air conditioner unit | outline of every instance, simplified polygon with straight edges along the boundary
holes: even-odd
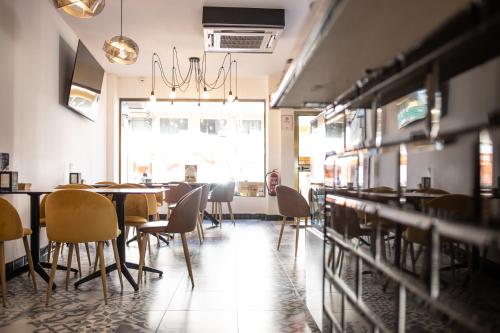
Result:
[[[272,53],[276,45],[277,41],[285,26],[284,9],[239,8],[233,7],[203,7],[203,17],[202,21],[204,33],[204,47],[207,52],[255,53]]]

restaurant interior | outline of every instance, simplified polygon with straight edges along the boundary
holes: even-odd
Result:
[[[500,23],[500,2],[493,0],[253,0],[168,0],[0,0],[0,283],[1,287],[0,332],[296,332],[500,332]]]

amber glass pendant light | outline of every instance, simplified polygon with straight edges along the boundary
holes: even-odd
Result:
[[[75,17],[80,18],[91,18],[101,13],[104,8],[105,4],[105,0],[54,0],[55,6],[59,9],[61,9],[68,14]]]
[[[115,36],[108,40],[104,41],[103,49],[108,60],[112,63],[116,63],[125,65],[134,64],[138,58],[139,50],[137,43],[130,38],[122,35],[123,27],[123,0],[121,0],[121,30],[119,36]]]

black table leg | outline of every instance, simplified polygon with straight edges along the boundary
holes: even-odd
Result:
[[[49,276],[43,268],[42,264],[40,261],[40,199],[41,193],[30,193],[30,224],[32,231],[30,238],[30,249],[34,267],[35,272],[38,273],[47,283],[49,280]],[[52,287],[53,291],[56,287],[53,283]]]
[[[158,238],[162,241],[168,245],[169,245],[169,240],[168,240],[162,236],[163,235],[158,234]]]
[[[48,262],[39,262],[39,264],[41,267],[51,269],[52,265],[52,263]],[[62,270],[66,271],[67,270],[67,266],[59,265],[59,263],[56,267],[57,270]],[[78,270],[74,268],[69,269],[76,274],[78,273]]]
[[[161,278],[163,273],[163,272],[159,270],[147,266],[143,266],[143,271],[160,274],[159,275]],[[138,270],[139,269],[139,265],[135,263],[127,262],[124,264],[129,268]]]
[[[139,287],[133,278],[128,269],[126,264],[125,239],[124,233],[125,229],[125,214],[124,205],[126,194],[117,194],[113,196],[116,203],[116,209],[118,222],[118,226],[121,231],[120,235],[117,239],[117,245],[120,258],[120,262],[122,273],[126,280],[131,284],[135,291],[138,291]],[[74,284],[75,288],[84,283],[94,279],[100,277],[100,270],[99,270],[79,280]],[[106,273],[116,270],[116,263],[106,267]]]
[[[219,223],[219,221],[214,217],[213,216],[213,215],[209,213],[205,210],[204,213],[204,217],[208,218],[213,224],[218,225]]]

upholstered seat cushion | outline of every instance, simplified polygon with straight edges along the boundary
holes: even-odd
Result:
[[[125,224],[128,225],[135,225],[133,226],[141,225],[148,222],[149,221],[145,218],[140,216],[126,216],[125,219]]]
[[[23,226],[23,236],[27,236],[32,234],[32,232],[31,228],[24,228]]]
[[[158,233],[167,232],[169,222],[164,220],[165,221],[158,221],[150,222],[143,224],[138,227],[139,232],[148,233]]]

